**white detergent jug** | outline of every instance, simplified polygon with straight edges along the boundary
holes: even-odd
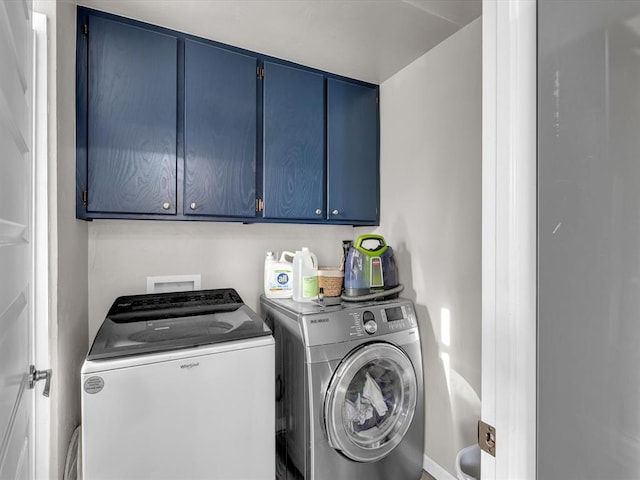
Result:
[[[317,297],[318,293],[318,275],[317,277],[318,261],[316,255],[310,252],[308,248],[304,247],[300,251],[296,251],[293,261],[293,300],[298,302],[311,301]]]
[[[267,298],[291,298],[293,294],[293,263],[294,253],[285,251],[283,251],[278,262],[272,252],[267,252],[264,268],[264,293]]]

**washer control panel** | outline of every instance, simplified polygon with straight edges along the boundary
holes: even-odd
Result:
[[[415,328],[417,324],[413,303],[409,300],[398,299],[389,301],[371,303],[356,306],[348,305],[341,309],[328,312],[302,315],[302,323],[307,345],[318,345],[358,339],[359,338],[369,338]]]

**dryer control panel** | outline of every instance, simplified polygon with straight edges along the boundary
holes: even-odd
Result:
[[[417,324],[413,303],[409,300],[403,299],[391,300],[393,301],[371,303],[354,306],[349,305],[337,310],[303,314],[300,318],[304,337],[307,346],[327,344],[374,337],[416,328]]]

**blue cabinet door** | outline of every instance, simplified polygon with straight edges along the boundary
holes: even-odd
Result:
[[[325,183],[324,154],[324,77],[320,74],[275,63],[264,62],[264,128],[263,173],[264,218],[277,219],[322,220],[325,214],[324,187]]]
[[[185,160],[184,215],[199,215],[239,217],[255,217],[256,207],[257,77],[257,58],[186,39],[185,44]]]
[[[329,221],[340,221],[378,224],[379,190],[379,153],[378,89],[335,79],[328,79],[327,88],[327,135],[328,217]]]
[[[175,37],[94,16],[89,18],[88,31],[87,106],[88,110],[87,135],[87,212],[150,214],[176,214],[176,178],[177,154],[176,133],[177,111],[177,41]]]

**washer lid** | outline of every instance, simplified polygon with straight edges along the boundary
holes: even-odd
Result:
[[[413,365],[405,353],[394,345],[380,342],[368,344],[354,351],[343,360],[332,377],[328,388],[324,407],[325,423],[329,444],[349,458],[359,462],[372,462],[384,458],[402,441],[412,422],[418,396],[416,375]]]
[[[231,289],[211,290],[128,296],[120,297],[116,299],[98,332],[87,357],[88,360],[95,360],[151,353],[192,347],[203,345],[270,335],[271,331],[255,312],[245,305],[235,290]]]

